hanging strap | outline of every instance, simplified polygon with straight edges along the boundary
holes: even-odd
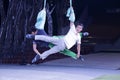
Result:
[[[44,7],[42,8],[45,8],[46,4],[46,0],[44,0]]]
[[[70,17],[71,9],[69,7],[67,11],[66,17]],[[72,7],[72,0],[69,0],[70,4],[70,7]]]
[[[44,0],[44,4],[43,9],[39,12],[37,16],[37,20],[35,24],[36,29],[43,29],[44,30],[45,23],[46,19],[46,12],[45,8],[46,4],[46,0]]]
[[[72,5],[72,0],[70,0],[70,8]]]
[[[70,8],[68,8],[67,12],[66,17],[69,17],[69,20],[72,22],[76,21],[75,20],[75,15],[74,10],[72,6],[72,0],[70,0]]]

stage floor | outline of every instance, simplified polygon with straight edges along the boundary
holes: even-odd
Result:
[[[119,53],[115,54],[116,53],[108,54],[110,55],[103,53],[99,53],[101,54],[95,54],[85,55],[85,61],[83,62],[79,60],[75,60],[70,58],[61,59],[50,61],[43,63],[42,63],[35,65],[28,65],[10,64],[0,64],[0,80],[91,80],[101,76],[108,75],[120,75],[120,70],[118,68],[120,67],[119,58],[120,60],[119,55],[120,55]]]
[[[109,70],[101,69],[85,68],[77,67],[61,66],[47,66],[40,64],[38,65],[0,65],[0,80],[82,80],[80,79],[85,80],[91,80],[100,76],[105,75],[120,75],[120,71],[118,70]]]

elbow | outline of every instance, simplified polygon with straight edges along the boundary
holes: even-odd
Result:
[[[37,50],[37,49],[33,47],[33,51],[36,52]]]

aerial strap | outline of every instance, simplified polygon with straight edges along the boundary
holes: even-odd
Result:
[[[44,4],[43,9],[39,12],[37,16],[37,20],[35,24],[35,28],[38,29],[43,29],[44,30],[45,23],[46,19],[46,9],[45,11],[46,4],[46,0],[44,0]]]
[[[72,0],[70,0],[70,6],[67,11],[66,17],[68,17],[71,22],[75,22],[75,15],[74,10],[72,6]]]

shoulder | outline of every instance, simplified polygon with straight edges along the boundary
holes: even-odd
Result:
[[[78,39],[81,39],[81,34],[79,32],[77,36],[78,36]]]
[[[33,40],[33,44],[37,44],[35,40]]]

